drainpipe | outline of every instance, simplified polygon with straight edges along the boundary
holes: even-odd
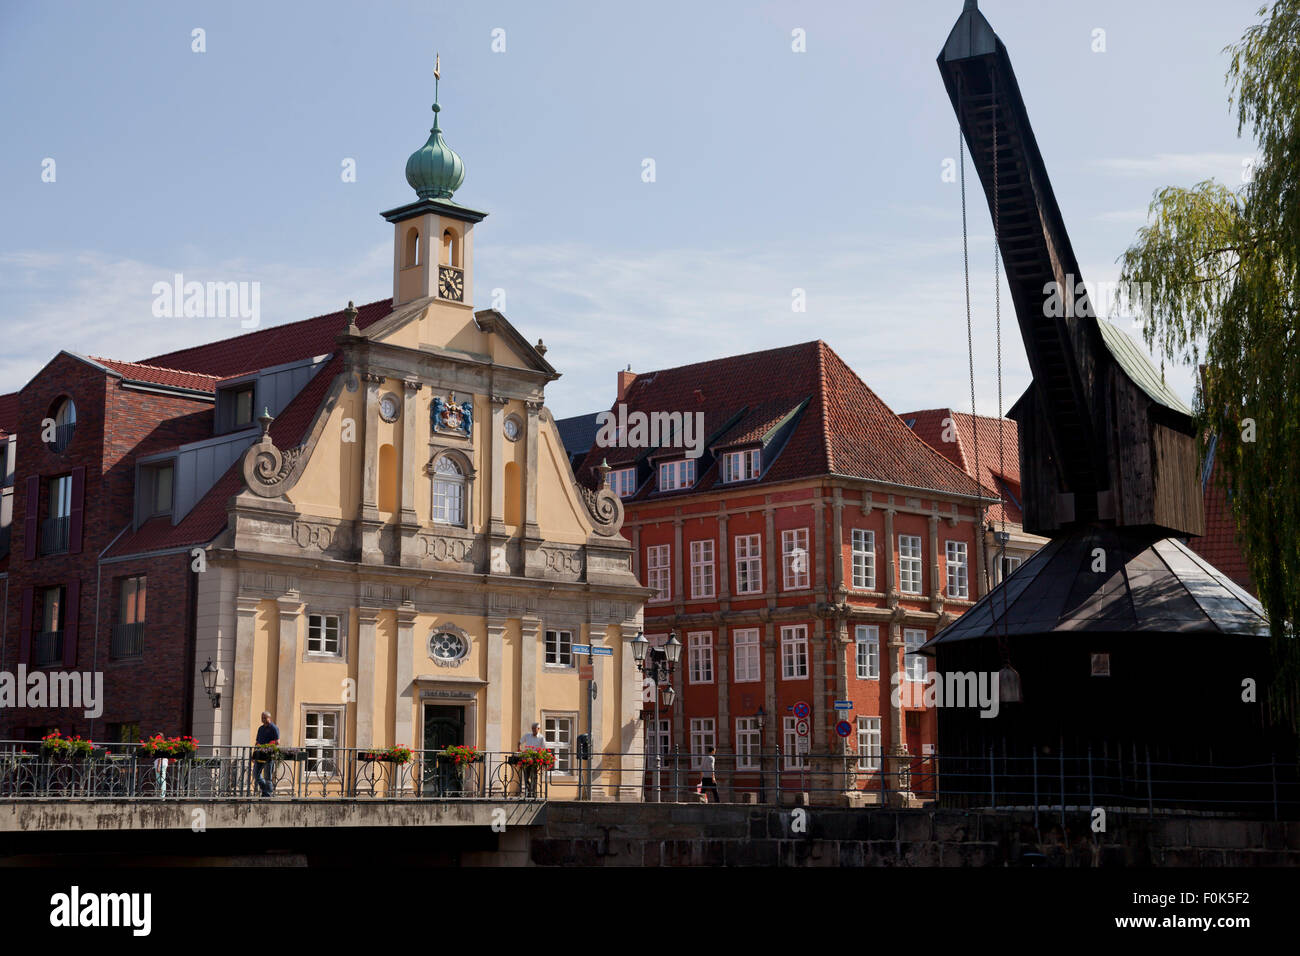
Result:
[[[130,528],[132,524],[127,524],[99,554],[97,558],[95,616],[92,649],[92,669],[98,667],[98,646],[102,567],[104,556]],[[88,736],[93,738],[95,730],[95,718],[91,718]]]

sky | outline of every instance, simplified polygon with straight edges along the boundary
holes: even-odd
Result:
[[[173,280],[259,283],[262,327],[391,296],[391,226],[378,214],[416,198],[404,178],[405,160],[428,136],[435,50],[441,54],[441,128],[468,171],[455,200],[490,214],[475,229],[475,305],[487,308],[496,289],[509,319],[531,342],[541,338],[562,377],[547,388],[547,403],[557,418],[610,407],[618,369],[644,371],[822,338],[897,412],[941,406],[970,410],[959,187],[942,175],[958,149],[958,128],[934,60],[962,7],[961,0],[739,3],[405,2],[0,2],[0,224],[0,393],[19,389],[60,350],[130,360],[241,333],[240,319],[155,317],[153,284]],[[979,6],[1007,46],[1085,280],[1111,282],[1156,189],[1214,178],[1238,188],[1254,144],[1239,137],[1227,98],[1225,48],[1255,22],[1260,0],[982,0]],[[998,413],[992,223],[967,166],[977,411]],[[1005,287],[1002,408],[1009,408],[1031,379]],[[1168,383],[1190,403],[1191,371],[1169,367]]]

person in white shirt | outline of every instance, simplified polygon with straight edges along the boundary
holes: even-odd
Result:
[[[702,778],[700,784],[700,792],[706,796],[706,802],[711,791],[713,797],[713,802],[721,802],[715,775],[716,767],[715,748],[709,745],[706,749],[706,753],[702,759]]]

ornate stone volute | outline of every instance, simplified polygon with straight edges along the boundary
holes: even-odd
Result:
[[[246,450],[242,458],[241,469],[247,487],[256,495],[267,498],[280,497],[296,481],[304,449],[300,446],[282,452],[276,448],[269,434],[269,427],[273,420],[267,408],[258,419],[262,429],[261,439]]]
[[[578,485],[582,498],[597,534],[602,536],[611,537],[619,533],[624,519],[624,509],[620,498],[607,487],[603,485],[599,490],[593,490],[583,485]]]

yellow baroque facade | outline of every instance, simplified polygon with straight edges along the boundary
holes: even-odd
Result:
[[[459,742],[491,752],[513,752],[534,720],[559,756],[558,774],[573,767],[577,734],[590,731],[597,753],[639,753],[642,691],[629,643],[639,631],[646,592],[633,575],[630,544],[619,534],[623,515],[618,497],[578,486],[543,391],[559,375],[500,312],[473,308],[473,226],[485,216],[444,196],[426,197],[383,214],[394,227],[393,301],[388,315],[359,329],[352,309],[331,356],[320,358],[316,376],[281,413],[281,428],[264,415],[262,439],[247,450],[240,465],[244,487],[229,501],[227,530],[208,547],[198,579],[198,661],[210,658],[220,670],[220,707],[197,694],[194,727],[205,744],[251,745],[263,711],[271,712],[285,747],[378,748],[401,744],[429,752]],[[613,655],[594,658],[599,691],[587,727],[587,681],[579,679],[574,643],[610,648]],[[640,782],[632,770],[598,775],[596,795],[637,797]],[[276,447],[295,422],[302,421],[292,447]]]

